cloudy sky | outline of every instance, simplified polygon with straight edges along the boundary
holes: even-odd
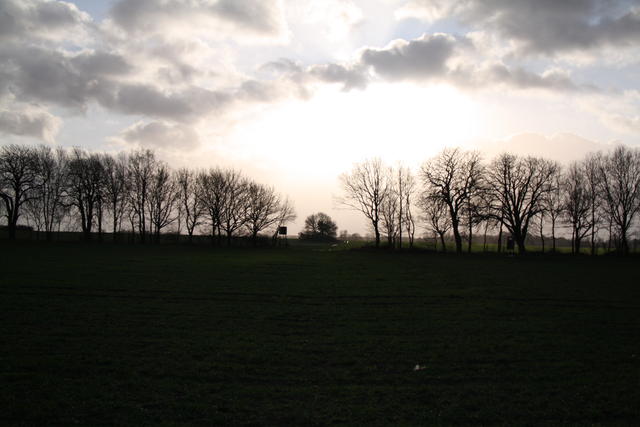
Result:
[[[290,196],[296,204],[300,225],[307,214],[323,210],[338,220],[339,228],[362,232],[366,223],[355,214],[338,209],[332,199],[339,194],[337,176],[365,157],[380,156],[392,165],[400,162],[415,167],[445,146],[480,148],[488,157],[502,150],[541,154],[566,162],[615,143],[640,146],[640,1],[604,0],[82,0],[72,1],[0,0],[0,144],[16,143],[79,146],[98,151],[116,151],[149,146],[173,166],[232,166]]]

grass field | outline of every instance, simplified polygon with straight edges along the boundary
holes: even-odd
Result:
[[[461,257],[429,253],[380,253],[363,250],[331,251],[322,247],[269,250],[126,246],[71,243],[0,242],[0,403],[0,425],[63,425],[128,424],[132,425],[315,424],[421,425],[478,424],[490,425],[591,424],[637,425],[640,421],[640,276],[638,258],[547,256],[520,257],[479,254]]]

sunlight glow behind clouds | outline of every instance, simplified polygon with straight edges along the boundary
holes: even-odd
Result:
[[[374,84],[365,91],[340,92],[334,87],[326,87],[314,96],[313,101],[294,101],[269,109],[253,120],[236,129],[231,136],[230,143],[244,159],[258,161],[268,160],[278,169],[288,170],[294,175],[304,174],[322,177],[334,177],[351,166],[352,162],[375,156],[383,158],[388,162],[400,161],[412,165],[435,153],[446,146],[467,144],[476,134],[483,133],[480,107],[469,97],[449,86],[420,87],[410,84]]]

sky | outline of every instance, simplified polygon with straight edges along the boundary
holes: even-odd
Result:
[[[404,164],[417,171],[422,163],[448,145],[481,150],[486,159],[503,151],[544,156],[564,162],[577,160],[589,151],[606,150],[617,143],[640,147],[640,0],[124,0],[92,1],[0,0],[0,144],[46,144],[110,152],[150,147],[173,167],[232,167],[292,198],[299,218],[290,228],[297,232],[308,214],[321,211],[333,216],[342,231],[366,233],[366,219],[337,205],[339,175],[366,158],[379,157],[390,165]]]

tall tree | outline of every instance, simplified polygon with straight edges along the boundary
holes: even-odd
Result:
[[[555,172],[557,165],[543,158],[529,157],[522,158],[511,154],[502,154],[492,161],[487,173],[489,190],[492,194],[492,199],[496,201],[496,208],[493,215],[501,218],[504,224],[513,236],[520,253],[526,253],[525,242],[531,221],[543,210],[543,198],[550,190],[548,183]]]
[[[254,246],[257,242],[257,237],[260,232],[271,227],[278,222],[281,205],[280,198],[273,188],[253,182],[249,182],[246,189],[247,195],[246,221],[245,225],[251,236]]]
[[[61,148],[53,149],[49,146],[41,145],[34,152],[37,163],[37,185],[34,189],[34,197],[31,199],[38,202],[39,209],[37,214],[41,221],[42,227],[46,234],[46,239],[51,241],[54,230],[58,228],[66,212],[64,204],[67,193],[67,187],[69,175],[69,158],[66,152]]]
[[[564,197],[564,209],[568,223],[570,224],[572,232],[572,251],[575,255],[580,253],[582,239],[588,235],[593,226],[590,215],[591,200],[592,198],[589,192],[588,180],[586,176],[585,171],[581,164],[575,162],[570,165],[567,171],[564,181],[563,189]]]
[[[402,191],[402,198],[404,202],[402,209],[401,225],[404,224],[408,237],[409,247],[413,249],[416,228],[415,219],[413,214],[414,198],[417,187],[416,179],[409,169],[407,168],[404,173],[404,178],[401,183]]]
[[[129,191],[128,158],[125,153],[120,153],[115,156],[104,154],[102,160],[104,171],[104,202],[111,215],[113,239],[116,240],[117,233],[121,231],[122,227],[122,223],[129,203]]]
[[[220,212],[220,228],[225,232],[228,246],[231,246],[233,234],[244,227],[246,223],[246,215],[248,208],[248,180],[242,176],[241,172],[231,169],[222,171],[222,189],[224,193],[222,208]]]
[[[16,237],[16,232],[17,224],[21,214],[21,207],[32,195],[32,190],[38,185],[37,180],[37,161],[34,150],[28,147],[12,144],[0,148],[0,197],[4,203],[5,213],[7,219],[9,239],[14,240]]]
[[[380,223],[382,212],[381,213],[382,206],[389,193],[388,175],[385,167],[380,159],[374,158],[354,165],[351,172],[340,175],[340,181],[344,196],[338,199],[339,203],[352,209],[360,211],[371,223],[374,232],[376,248],[380,246]]]
[[[90,240],[94,222],[97,218],[97,207],[100,200],[104,177],[104,171],[100,157],[96,154],[89,154],[84,150],[79,148],[75,148],[72,153],[69,165],[69,185],[68,189],[71,205],[76,208],[80,216],[80,224],[85,239]]]
[[[177,218],[174,211],[179,196],[176,183],[168,166],[163,162],[156,162],[149,187],[149,192],[147,200],[148,206],[149,220],[153,227],[155,241],[159,242],[161,230],[175,221]]]
[[[393,185],[390,185],[388,194],[381,206],[382,227],[384,232],[387,237],[387,245],[389,249],[393,249],[395,246],[398,239],[398,235],[401,231],[401,219],[400,212],[401,198],[397,187]],[[394,177],[392,173],[390,177]]]
[[[611,154],[605,155],[600,165],[601,190],[604,196],[606,213],[614,226],[619,242],[619,250],[624,254],[629,254],[629,230],[640,208],[640,151],[630,149],[620,144]]]
[[[592,225],[590,235],[590,249],[591,255],[596,255],[596,236],[603,222],[601,214],[603,203],[603,198],[600,190],[601,188],[600,167],[602,160],[602,155],[599,153],[592,153],[587,155],[583,162],[583,166],[588,193],[590,197],[589,202],[589,209],[590,221]]]
[[[153,151],[147,149],[135,151],[130,154],[128,164],[127,173],[129,184],[129,205],[135,215],[136,221],[135,225],[137,229],[142,243],[146,242],[146,237],[149,229],[147,208],[150,189],[155,169],[156,161]]]
[[[475,152],[465,152],[456,148],[452,149],[446,149],[423,165],[421,171],[424,185],[427,190],[429,198],[439,198],[447,206],[451,221],[451,226],[454,236],[457,253],[462,253],[462,240],[459,228],[463,211],[481,184],[483,170],[479,154]]]
[[[437,250],[437,240],[440,239],[443,252],[446,252],[446,246],[445,235],[451,228],[451,217],[448,211],[448,207],[441,197],[433,197],[428,194],[423,194],[419,203],[424,215],[424,219],[427,229],[433,233]]]
[[[542,209],[540,212],[540,216],[546,216],[550,221],[550,225],[552,241],[552,251],[555,252],[557,240],[556,233],[557,224],[565,213],[566,204],[564,198],[563,183],[565,179],[562,168],[559,164],[555,163],[554,170],[547,184],[547,188],[542,198]]]
[[[176,179],[178,191],[179,202],[190,244],[193,240],[193,235],[195,230],[200,224],[204,212],[204,208],[202,203],[198,196],[197,181],[197,173],[186,168],[181,168],[176,173]]]

